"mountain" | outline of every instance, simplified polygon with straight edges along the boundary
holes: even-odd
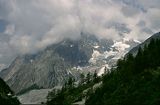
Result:
[[[125,55],[131,54],[136,55],[138,51],[138,50],[141,46],[142,50],[146,44],[147,46],[151,41],[151,40],[155,39],[153,40],[160,39],[160,32],[159,32],[155,34],[150,37],[142,43],[135,47],[131,50],[128,52],[129,53]]]
[[[115,64],[117,60],[123,56],[129,50],[133,47],[138,44],[137,41],[125,39],[124,37],[122,40],[111,40],[99,39],[93,35],[90,35],[82,34],[80,39],[74,40],[66,39],[56,44],[51,45],[42,51],[40,51],[34,54],[29,54],[18,56],[12,63],[9,67],[1,72],[0,71],[0,75],[7,83],[16,93],[17,94],[23,94],[27,92],[28,91],[35,89],[45,89],[52,88],[56,86],[61,86],[71,77],[75,78],[76,81],[79,81],[80,75],[82,73],[86,74],[89,72],[95,73],[93,72],[97,71],[99,76],[103,74],[104,72],[104,67],[110,68]]]
[[[158,33],[145,41],[133,49],[138,48],[137,54],[133,55],[131,53],[127,54],[125,58],[123,59],[119,59],[117,63],[117,68],[113,68],[113,69],[110,73],[106,74],[103,78],[101,87],[91,92],[91,93],[86,99],[86,105],[90,105],[94,104],[99,105],[159,105],[160,100],[160,83],[159,85],[160,79],[160,40],[159,38],[160,34]]]
[[[13,92],[7,84],[0,78],[0,104],[3,105],[19,105],[20,103],[16,97],[15,97]]]

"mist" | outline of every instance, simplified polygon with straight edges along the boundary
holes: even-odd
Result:
[[[0,64],[7,65],[18,55],[23,54],[30,53],[34,53],[45,48],[47,46],[61,41],[66,38],[71,38],[69,39],[75,40],[80,37],[82,32],[87,33],[91,35],[95,35],[99,38],[118,40],[124,37],[131,39],[144,40],[154,33],[159,31],[160,27],[160,10],[159,6],[160,2],[159,0],[149,1],[151,0],[139,0],[141,1],[133,0],[0,0]]]

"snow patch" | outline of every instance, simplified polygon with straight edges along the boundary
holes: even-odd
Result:
[[[70,45],[70,47],[74,47],[74,45]]]
[[[69,69],[68,71],[68,75],[71,74],[72,76],[72,73]]]
[[[99,76],[103,76],[101,75],[105,73],[105,69],[108,71],[110,68],[108,64],[105,65],[99,70],[97,74]]]
[[[117,42],[113,44],[112,47],[116,48],[119,52],[123,51],[131,46],[127,44],[122,42]]]
[[[141,42],[137,40],[134,39],[133,41],[140,44]]]
[[[124,42],[129,42],[130,39],[129,39],[125,37],[121,40]]]
[[[104,57],[107,58],[110,56],[113,56],[117,54],[118,53],[112,50],[114,49],[112,49],[109,51],[104,52]]]
[[[81,100],[83,101],[79,101],[72,104],[74,105],[85,105],[85,103],[86,99],[84,98]]]
[[[99,71],[97,75],[100,76],[103,74],[104,74],[105,70],[105,67],[102,67]]]
[[[79,66],[78,65],[77,70],[81,70],[83,69]]]
[[[6,95],[11,96],[12,94],[10,92]]]
[[[30,63],[33,63],[33,59],[32,60],[31,58]]]
[[[78,72],[78,70],[82,70],[83,68],[79,66],[78,67],[74,67],[71,69],[76,69]]]
[[[97,49],[98,48],[101,46],[92,46]]]
[[[100,66],[104,65],[104,63],[109,65],[110,67],[113,66],[116,61],[125,55],[127,51],[126,49],[130,48],[131,46],[128,44],[125,43],[129,41],[129,39],[125,38],[123,40],[119,41],[114,41],[114,42],[113,46],[112,44],[109,51],[105,51],[104,53],[100,53],[99,51],[95,50],[93,50],[93,52],[92,56],[89,61],[89,63],[94,64],[92,65],[103,64]],[[101,75],[101,74],[102,73],[98,74]],[[97,49],[97,44],[96,47]]]
[[[102,55],[99,51],[95,50],[93,50],[92,58],[90,58],[89,63],[95,64],[99,56]]]

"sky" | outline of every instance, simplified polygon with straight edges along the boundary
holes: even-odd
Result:
[[[66,38],[75,39],[79,38],[82,32],[93,35],[95,35],[99,38],[103,38],[117,40],[121,39],[123,37],[130,38],[128,39],[144,40],[153,34],[160,31],[160,5],[160,0],[0,0],[0,66],[4,66],[10,64],[13,59],[18,55],[29,53],[34,53],[45,48],[47,46],[57,42],[61,41]]]

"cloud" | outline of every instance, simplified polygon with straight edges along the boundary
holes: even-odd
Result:
[[[90,34],[95,35],[100,38],[102,38],[118,40],[124,37],[132,38],[140,40],[144,40],[152,34],[159,31],[160,25],[159,21],[160,15],[159,16],[160,9],[158,4],[160,3],[159,0],[149,1],[151,0],[139,0],[141,1],[133,0],[6,0],[0,0],[0,59],[0,64],[9,64],[16,55],[28,53],[34,53],[42,49],[51,44],[56,43],[66,38],[70,38],[74,40],[80,37],[81,33],[82,32]]]
[[[160,29],[160,21],[159,20],[160,19],[160,14],[159,14],[160,13],[160,9],[156,8],[149,9],[148,12],[146,13],[146,18],[145,17],[146,21],[148,21],[148,26],[149,26],[149,28],[151,28],[152,30],[159,30]],[[149,21],[148,20],[149,20]]]

